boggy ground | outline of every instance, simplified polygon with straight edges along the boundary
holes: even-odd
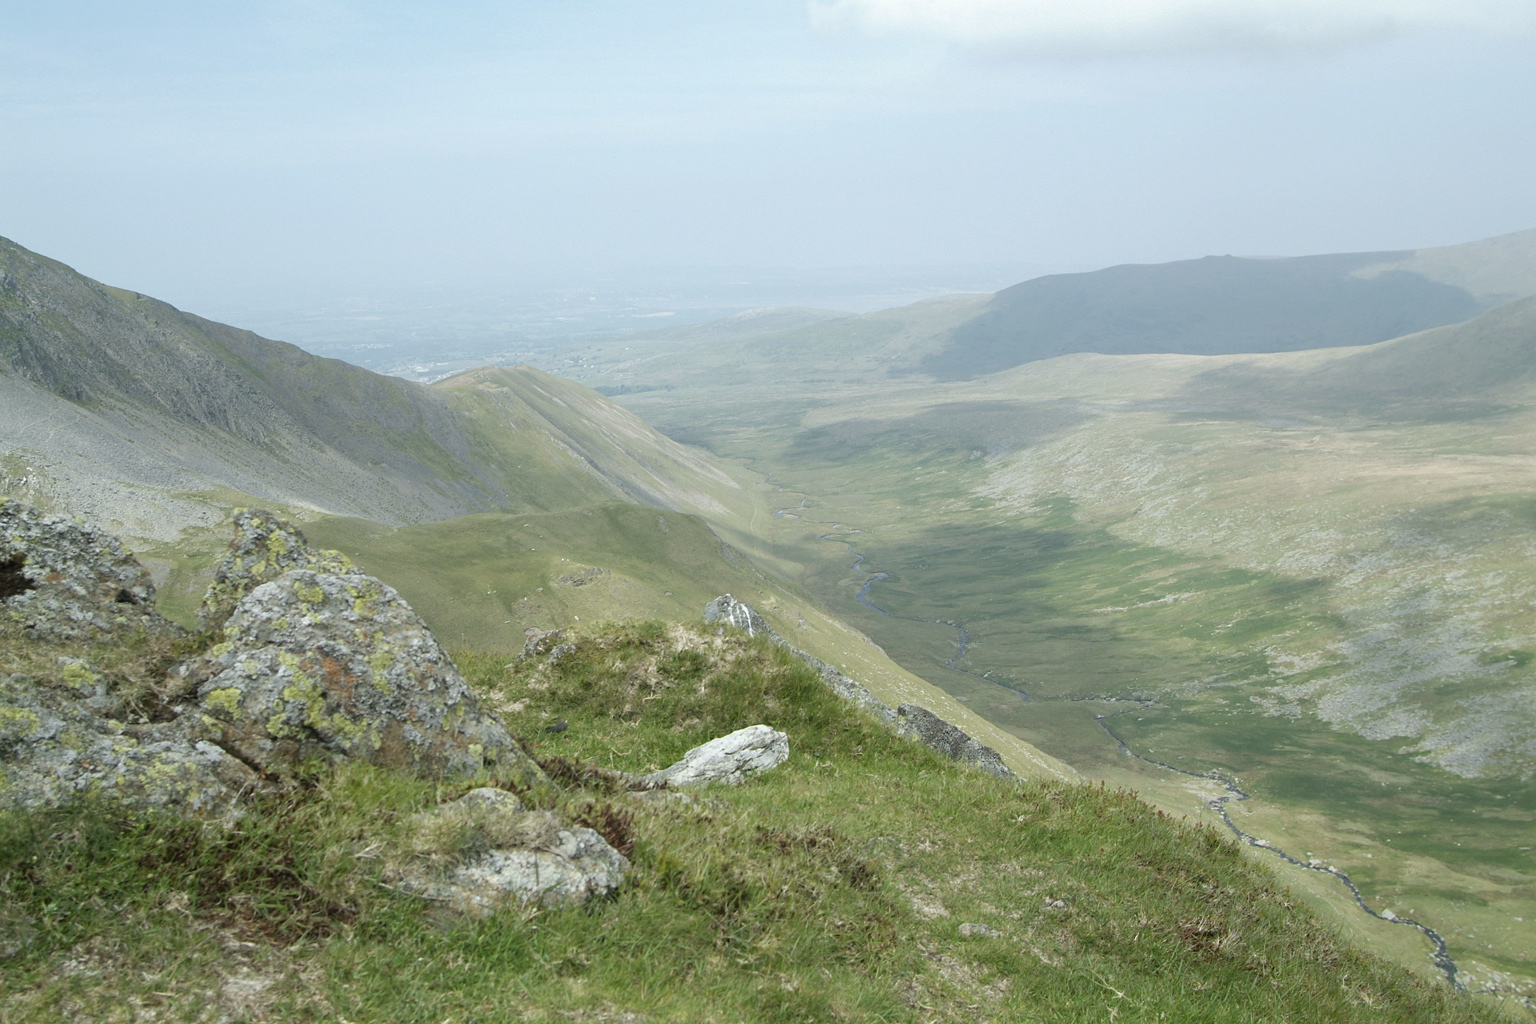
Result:
[[[473,783],[436,784],[357,764],[322,772],[288,793],[267,797],[231,829],[167,818],[120,816],[101,806],[0,815],[0,1020],[688,1021],[1470,1021],[1499,1019],[1495,1011],[1344,944],[1222,834],[1154,811],[1131,795],[1097,786],[1006,782],[946,762],[843,705],[802,662],[762,639],[654,622],[591,629],[538,659],[461,653],[458,661],[476,687],[524,736],[559,785],[523,797],[599,829],[635,863],[617,898],[586,907],[463,915],[443,904],[406,895],[388,886],[401,857],[423,854],[414,813],[459,795]],[[683,800],[622,795],[600,769],[663,767],[696,743],[758,721],[788,732],[793,753],[785,765],[745,785]],[[433,857],[454,857],[459,838],[436,834]]]

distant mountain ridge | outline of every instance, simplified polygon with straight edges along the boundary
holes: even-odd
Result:
[[[617,338],[593,346],[582,366],[558,370],[612,395],[633,396],[668,389],[749,383],[765,372],[801,391],[861,384],[877,378],[970,380],[1025,364],[1075,353],[1225,355],[1361,346],[1465,321],[1505,304],[1536,295],[1536,229],[1462,244],[1425,249],[1273,258],[1217,256],[1158,264],[1128,264],[1085,273],[1052,275],[1024,281],[991,295],[954,295],[860,315],[836,315],[804,310],[759,311],[722,321]],[[625,404],[646,408],[645,399]]]
[[[551,511],[618,499],[686,511],[725,511],[711,491],[728,492],[741,486],[615,405],[577,385],[528,368],[499,370],[495,388],[432,387],[381,375],[184,312],[157,300],[102,284],[7,240],[0,239],[0,478],[29,481],[135,535],[168,538],[178,529],[207,517],[188,493],[224,490],[394,525],[435,521],[482,511]],[[597,421],[609,424],[607,435],[588,428]],[[578,436],[602,450],[583,451]]]
[[[978,316],[952,331],[945,348],[923,361],[923,368],[941,379],[970,378],[1025,363],[1083,351],[1108,355],[1158,353],[1211,355],[1289,351],[1368,344],[1468,319],[1487,308],[1472,292],[1400,268],[1363,276],[1366,268],[1404,263],[1413,253],[1352,254],[1256,260],[1223,255],[1156,265],[1123,265],[1089,273],[1041,277],[998,292]]]

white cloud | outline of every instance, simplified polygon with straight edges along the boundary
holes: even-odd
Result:
[[[1536,27],[1536,4],[1529,0],[808,0],[814,26],[827,30],[847,29],[926,36],[982,50],[1019,53],[1114,54],[1234,50],[1295,50],[1324,49],[1424,30],[1467,29],[1496,32],[1529,31]]]

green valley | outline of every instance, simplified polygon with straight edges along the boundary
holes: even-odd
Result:
[[[1536,492],[1530,484],[1536,421],[1534,306],[1526,299],[1467,322],[1372,346],[1262,355],[1071,355],[949,384],[906,371],[870,375],[861,332],[840,347],[825,321],[820,359],[843,370],[818,370],[786,359],[780,373],[755,373],[754,361],[787,349],[772,334],[710,356],[743,371],[714,385],[618,363],[607,372],[667,384],[618,399],[668,432],[739,460],[783,487],[782,514],[759,547],[799,563],[799,583],[912,669],[994,722],[1094,777],[1131,786],[1168,809],[1206,815],[1214,786],[1127,757],[1099,722],[1107,715],[1134,752],[1192,773],[1236,778],[1253,799],[1230,807],[1243,828],[1295,854],[1346,870],[1374,908],[1417,918],[1442,933],[1468,985],[1520,996],[1536,991],[1536,815],[1535,680],[1528,653],[1536,642]],[[1360,913],[1338,883],[1295,869],[1296,881],[1347,919]],[[1429,943],[1409,935],[1381,939],[1428,970]]]
[[[1072,354],[951,381],[924,370],[993,307],[988,296],[960,296],[857,317],[796,309],[591,344],[566,379],[532,367],[482,367],[428,386],[381,377],[106,288],[18,248],[9,252],[0,493],[102,519],[131,538],[159,581],[164,612],[190,625],[236,506],[262,504],[295,518],[313,540],[391,583],[490,688],[529,630],[573,629],[600,645],[636,619],[690,623],[709,599],[729,591],[750,603],[791,643],[856,678],[887,704],[920,703],[995,749],[1023,776],[1124,786],[1161,810],[1256,837],[1247,859],[1270,867],[1336,930],[1418,972],[1526,1008],[1536,990],[1536,784],[1536,665],[1536,493],[1529,484],[1536,415],[1535,299],[1517,299],[1469,321],[1382,343],[1266,354]],[[1390,254],[1425,280],[1491,306],[1525,274],[1504,243],[1455,255]],[[519,727],[536,731],[561,708],[543,705]]]

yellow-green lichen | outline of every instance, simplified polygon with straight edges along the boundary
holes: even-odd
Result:
[[[74,660],[63,663],[61,675],[65,682],[78,689],[83,689],[91,687],[98,683],[101,677],[98,673],[94,672],[84,663]]]
[[[31,740],[41,728],[41,719],[35,712],[29,709],[0,705],[0,740]]]
[[[374,686],[381,691],[387,693],[391,692],[391,686],[385,677],[387,672],[394,667],[398,660],[396,653],[387,647],[381,647],[369,656],[368,661],[369,666],[374,674]]]
[[[299,705],[304,723],[315,729],[325,728],[326,722],[324,694],[314,680],[303,670],[297,657],[289,652],[279,652],[279,661],[291,676],[292,682],[280,691],[286,705],[269,719],[267,732],[271,735],[279,738],[298,734],[298,730],[289,723],[289,709],[294,705]]]
[[[213,690],[204,699],[205,705],[214,710],[223,712],[232,717],[240,714],[243,693],[239,688],[228,687]]]
[[[371,617],[374,613],[373,605],[382,595],[380,588],[370,580],[365,584],[358,584],[348,585],[347,590],[353,601],[353,612],[361,618]]]
[[[323,603],[325,599],[324,589],[317,584],[307,583],[296,583],[294,587],[294,594],[306,605],[317,605]]]
[[[316,571],[337,575],[350,575],[358,573],[356,567],[349,558],[339,551],[332,549],[325,549],[316,553],[317,561],[315,567]]]

